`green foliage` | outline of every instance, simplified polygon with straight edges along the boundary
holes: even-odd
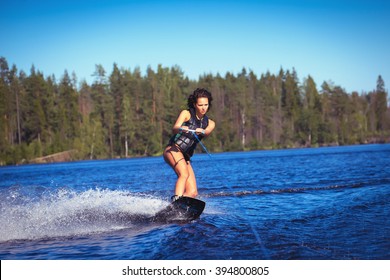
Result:
[[[139,68],[133,70],[120,68],[115,63],[109,75],[101,65],[97,65],[94,73],[95,81],[90,85],[84,81],[77,88],[75,75],[69,76],[66,70],[58,82],[53,76],[47,78],[33,66],[29,75],[17,71],[16,65],[9,69],[6,58],[0,57],[0,165],[29,162],[35,158],[72,149],[75,159],[98,159],[161,154],[171,135],[171,129],[180,111],[185,108],[188,95],[197,87],[205,87],[212,92],[214,100],[209,116],[217,123],[215,131],[205,142],[211,152],[331,145],[338,145],[388,141],[390,134],[390,112],[387,93],[382,76],[378,77],[376,90],[366,93],[347,93],[339,86],[324,81],[319,91],[311,75],[305,78],[301,84],[295,69],[291,71],[281,69],[277,75],[267,72],[259,77],[244,68],[236,75],[229,73],[224,76],[207,74],[194,81],[189,80],[178,66],[169,68],[158,65],[156,72],[149,67],[143,77]]]

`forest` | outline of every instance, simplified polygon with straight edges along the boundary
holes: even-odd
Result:
[[[71,160],[119,158],[161,155],[171,135],[171,129],[180,111],[186,108],[187,96],[198,87],[207,88],[213,95],[212,108],[208,114],[216,123],[216,128],[212,135],[204,142],[210,152],[241,151],[269,149],[390,142],[390,111],[387,92],[384,82],[380,74],[371,92],[346,92],[342,87],[325,80],[319,87],[310,75],[300,80],[295,69],[288,70],[280,69],[278,73],[263,73],[259,75],[244,67],[238,75],[227,72],[224,76],[209,74],[200,75],[198,80],[190,80],[179,66],[165,67],[159,64],[156,70],[148,67],[144,75],[138,66],[133,69],[120,67],[114,62],[110,74],[100,65],[96,65],[93,75],[93,82],[79,81],[75,73],[69,74],[66,69],[58,81],[54,75],[46,76],[32,65],[29,74],[18,70],[16,65],[9,66],[6,58],[0,56],[0,165],[31,163],[37,158],[66,151],[72,152]]]

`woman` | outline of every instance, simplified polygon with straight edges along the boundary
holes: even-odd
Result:
[[[212,95],[206,89],[198,88],[188,97],[188,110],[183,110],[178,117],[174,125],[172,130],[174,134],[170,140],[168,145],[164,151],[164,159],[174,170],[178,177],[175,187],[175,195],[171,197],[173,202],[182,196],[195,197],[198,195],[195,175],[190,162],[190,158],[191,158],[197,145],[198,141],[209,135],[215,129],[215,122],[209,119],[206,114],[211,107]]]

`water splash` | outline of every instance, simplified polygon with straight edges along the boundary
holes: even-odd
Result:
[[[0,219],[0,242],[14,240],[37,239],[64,236],[74,236],[114,230],[124,228],[129,228],[135,225],[139,217],[147,217],[153,215],[169,203],[156,197],[135,195],[127,191],[92,189],[81,192],[77,192],[63,188],[52,191],[42,188],[28,188],[15,187],[1,193],[2,198],[0,205],[1,214]]]

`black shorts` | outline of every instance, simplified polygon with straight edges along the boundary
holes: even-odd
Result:
[[[173,151],[177,152],[181,152],[182,153],[184,158],[187,161],[185,162],[190,162],[191,160],[191,156],[187,153],[182,151],[179,146],[174,143],[170,143],[165,147],[169,147],[170,146],[173,150]]]

